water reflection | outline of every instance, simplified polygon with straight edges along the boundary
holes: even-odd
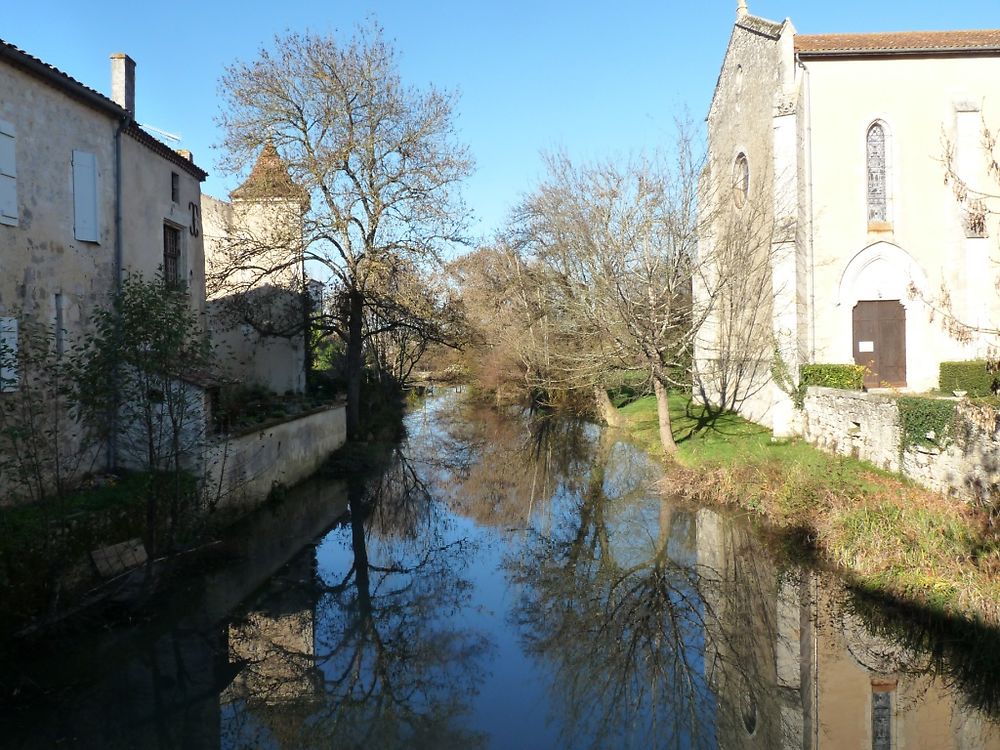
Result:
[[[467,540],[447,540],[442,515],[433,512],[433,500],[405,457],[397,452],[381,475],[371,481],[353,480],[349,485],[349,511],[340,528],[328,535],[321,547],[299,561],[301,574],[276,582],[278,607],[265,606],[274,600],[266,594],[230,633],[230,656],[243,665],[240,674],[224,695],[223,733],[226,747],[479,747],[485,738],[460,726],[480,675],[478,664],[489,648],[485,636],[463,626],[460,618],[452,616],[468,605],[469,585],[462,575],[475,546]]]
[[[239,564],[206,577],[197,617],[166,617],[134,636],[132,649],[115,649],[115,635],[96,652],[115,655],[104,673],[97,659],[29,665],[32,678],[50,680],[48,698],[18,713],[11,747],[305,748],[318,747],[814,748],[869,747],[1000,748],[997,665],[1000,635],[969,625],[947,625],[850,595],[828,574],[777,563],[743,520],[674,502],[650,489],[658,473],[641,453],[583,421],[502,414],[445,396],[432,399],[408,418],[409,438],[378,475],[337,488],[335,504],[293,494],[282,508],[260,517],[245,541],[251,554]]]
[[[550,720],[558,726],[559,743],[566,747],[750,747],[771,748],[858,747],[998,747],[996,660],[974,667],[960,650],[905,616],[886,623],[887,610],[849,595],[831,576],[816,571],[779,568],[747,526],[706,509],[695,510],[649,496],[649,465],[609,434],[576,427],[568,440],[545,419],[522,427],[479,410],[455,420],[451,436],[464,446],[482,446],[466,472],[449,473],[446,485],[453,507],[483,523],[506,526],[522,521],[524,529],[506,555],[504,569],[518,594],[509,618],[549,682]],[[971,628],[967,634],[990,652],[1000,645],[998,634]]]

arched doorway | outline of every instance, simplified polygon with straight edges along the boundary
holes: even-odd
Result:
[[[867,388],[885,386],[906,387],[906,322],[905,309],[899,300],[863,300],[858,302],[853,309],[853,347],[855,363],[868,367],[863,384]]]

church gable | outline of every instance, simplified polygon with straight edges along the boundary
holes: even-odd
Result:
[[[719,74],[708,114],[709,121],[725,106],[724,102],[734,95],[742,95],[742,83],[748,74],[752,75],[756,86],[763,87],[764,82],[775,80],[779,69],[780,41],[789,22],[779,23],[745,13],[745,7],[738,13]]]

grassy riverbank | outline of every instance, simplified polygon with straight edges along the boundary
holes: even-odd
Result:
[[[859,586],[947,613],[978,618],[993,625],[1000,625],[1000,540],[989,537],[984,518],[966,503],[922,489],[902,478],[856,460],[828,455],[799,440],[773,441],[770,431],[730,414],[712,418],[682,395],[673,395],[671,405],[673,432],[679,448],[677,467],[668,474],[669,488],[713,503],[736,505],[805,541],[817,556],[840,567]],[[622,408],[635,441],[653,455],[660,455],[655,400],[647,396]]]

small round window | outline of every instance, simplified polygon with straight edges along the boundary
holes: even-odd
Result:
[[[749,188],[749,168],[747,158],[744,153],[740,153],[737,157],[734,165],[733,180],[733,189],[734,199],[737,207],[742,208],[745,204],[747,200]]]

